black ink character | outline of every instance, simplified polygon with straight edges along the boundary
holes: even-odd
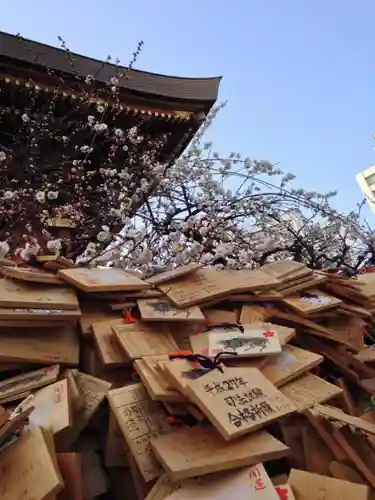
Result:
[[[246,347],[245,352],[255,348],[259,347],[261,352],[266,348],[269,343],[269,339],[265,338],[251,337],[240,336],[229,339],[225,340],[220,340],[218,343],[222,345],[224,349],[229,349],[236,351],[242,347]]]

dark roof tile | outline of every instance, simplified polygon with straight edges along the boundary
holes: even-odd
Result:
[[[221,77],[205,78],[187,78],[163,75],[136,70],[131,70],[129,79],[121,81],[120,86],[125,88],[148,94],[170,98],[196,101],[213,102],[217,99]],[[72,74],[72,69],[65,50],[53,47],[30,40],[21,40],[17,37],[0,31],[0,55],[32,64],[46,66],[54,70]],[[73,53],[71,53],[74,63],[74,69],[79,76],[96,75],[96,80],[108,83],[111,77],[123,68],[87,57]]]

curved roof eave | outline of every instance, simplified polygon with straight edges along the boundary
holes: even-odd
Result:
[[[203,78],[189,78],[164,75],[137,70],[130,70],[130,77],[120,82],[121,87],[151,95],[175,99],[209,102],[213,104],[217,99],[221,77]],[[60,71],[67,74],[73,74],[67,55],[65,50],[54,47],[6,33],[0,31],[0,55],[31,64],[41,66],[46,66],[56,71]],[[70,52],[70,54],[74,60],[74,69],[77,74],[84,78],[88,75],[95,75],[96,80],[107,83],[118,71],[125,70],[126,68]]]

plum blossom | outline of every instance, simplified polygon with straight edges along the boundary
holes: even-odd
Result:
[[[15,193],[13,191],[9,190],[8,190],[3,193],[3,199],[7,201],[13,200],[15,196]]]
[[[96,262],[123,267],[131,271],[147,275],[193,262],[233,269],[254,268],[266,262],[282,258],[293,258],[316,268],[328,265],[359,267],[375,247],[374,232],[364,224],[360,216],[360,208],[347,214],[340,213],[331,205],[334,192],[322,193],[291,186],[294,176],[266,160],[258,160],[233,152],[225,156],[214,150],[213,144],[203,137],[223,106],[216,106],[202,124],[187,150],[171,163],[163,160],[171,132],[149,126],[149,118],[139,114],[134,120],[120,104],[117,93],[120,79],[127,75],[123,72],[110,78],[100,89],[100,98],[93,74],[79,80],[85,92],[81,95],[63,96],[63,107],[58,96],[35,90],[29,81],[22,90],[21,109],[0,110],[0,119],[12,119],[25,137],[21,142],[15,138],[0,155],[1,196],[0,201],[0,218],[5,229],[23,220],[28,234],[21,249],[19,239],[11,232],[1,235],[0,251],[10,255],[19,254],[28,261],[41,252],[69,252],[68,256],[91,265]],[[65,230],[63,240],[55,236],[49,224],[56,220],[74,231]],[[46,99],[48,113],[35,112],[35,96]],[[39,242],[30,239],[34,233],[41,234]],[[67,116],[61,116],[61,108],[67,109]],[[72,120],[72,115],[81,116],[81,120]]]
[[[85,83],[88,85],[92,84],[94,81],[94,76],[90,74],[88,74],[85,79]]]
[[[35,199],[40,203],[45,203],[46,199],[46,193],[43,191],[38,191],[35,195]]]
[[[24,248],[20,251],[20,255],[21,257],[24,261],[28,261],[30,260],[38,254],[40,250],[40,246],[38,244],[34,244],[26,243],[25,248]]]
[[[108,129],[108,125],[105,123],[96,123],[94,126],[94,130],[97,132],[104,132]]]
[[[47,246],[48,250],[55,254],[59,254],[62,248],[62,243],[61,239],[52,239],[54,240],[50,240],[47,242]]]
[[[6,257],[10,250],[10,248],[9,244],[5,241],[0,241],[0,259],[4,259]]]
[[[112,239],[112,235],[108,226],[102,226],[102,230],[97,234],[97,240],[101,243],[108,242]]]
[[[58,198],[59,194],[59,192],[57,191],[48,191],[47,194],[47,198],[50,200],[56,200]]]

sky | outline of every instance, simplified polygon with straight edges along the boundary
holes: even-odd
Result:
[[[344,211],[352,209],[362,197],[355,180],[355,174],[375,163],[372,135],[375,131],[375,78],[373,25],[375,17],[375,2],[371,0],[233,0],[136,0],[132,2],[125,0],[65,0],[61,2],[42,0],[0,0],[0,30],[58,46],[57,36],[63,37],[71,51],[104,60],[108,54],[125,64],[129,62],[139,40],[143,40],[145,45],[135,67],[142,70],[179,76],[223,76],[219,100],[228,102],[207,136],[213,141],[215,150],[223,154],[233,151],[254,159],[278,162],[280,168],[297,176],[294,186],[324,192],[338,189],[335,207]]]

